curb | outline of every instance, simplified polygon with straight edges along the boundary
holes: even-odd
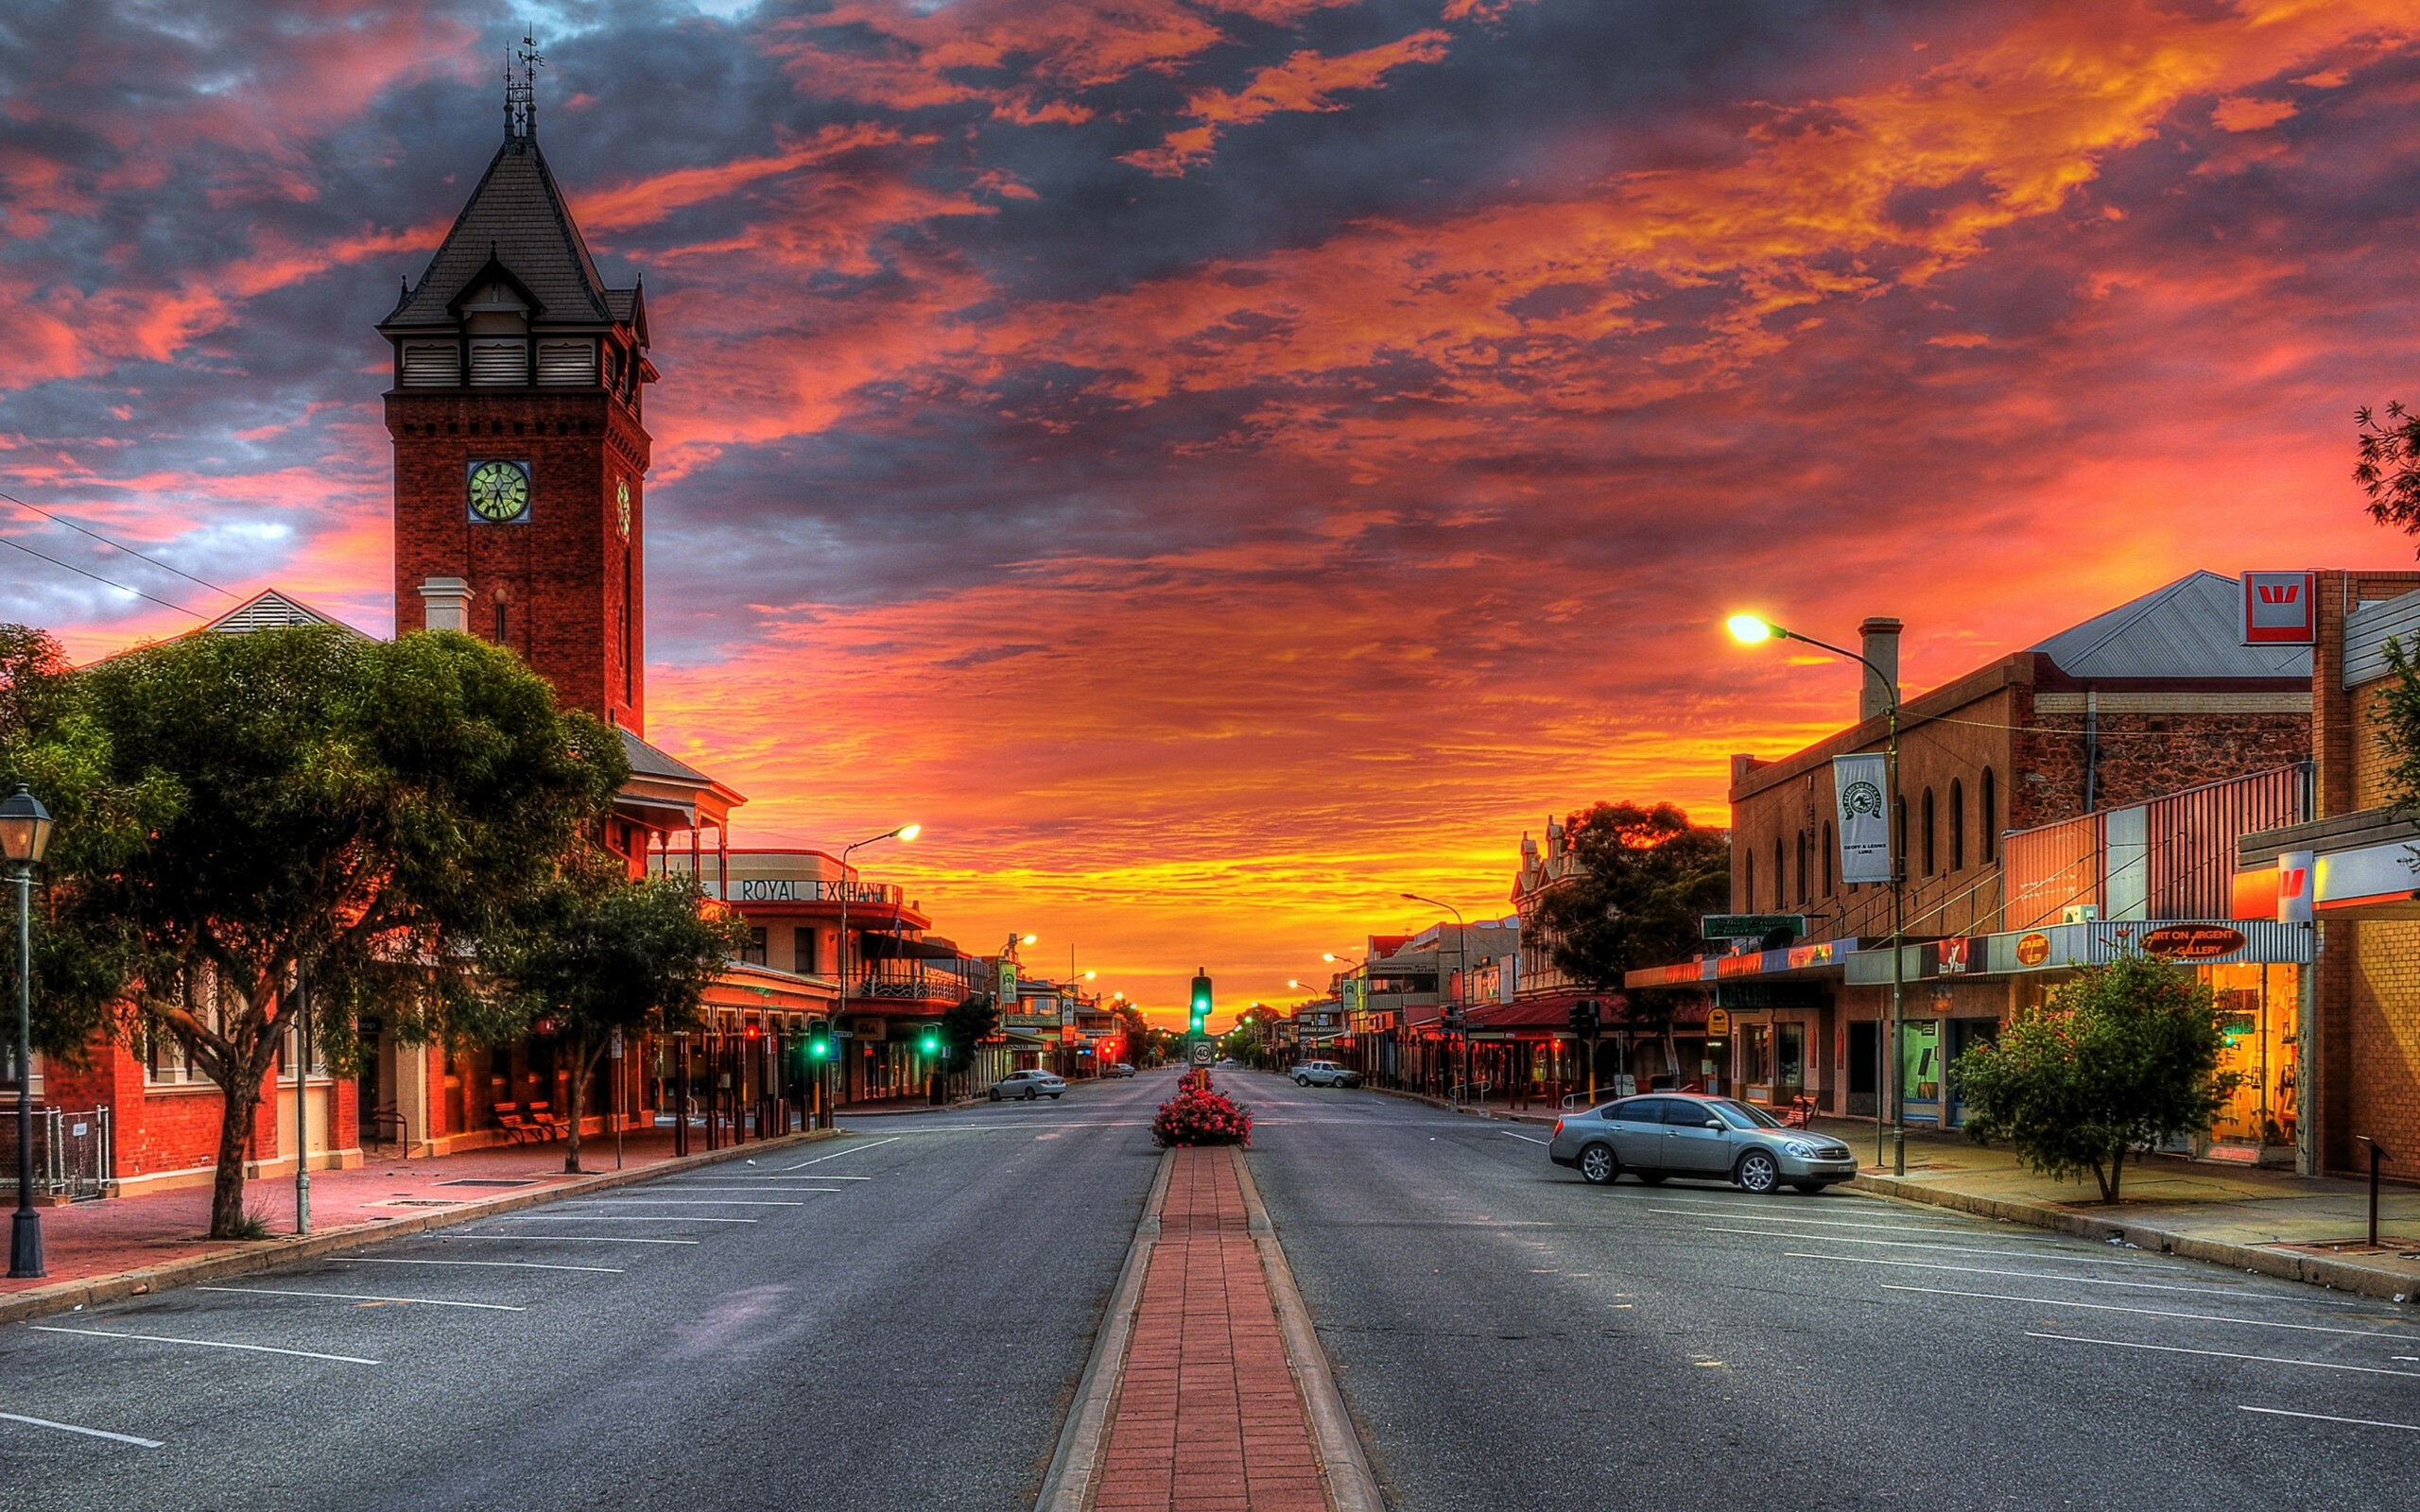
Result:
[[[1138,1314],[1150,1257],[1160,1233],[1161,1216],[1176,1154],[1174,1147],[1164,1151],[1138,1223],[1036,1501],[1034,1512],[1086,1512],[1111,1426],[1111,1412],[1122,1380],[1134,1320]]]
[[[1989,1197],[1926,1185],[1901,1177],[1861,1173],[1845,1183],[1851,1190],[1899,1200],[1927,1204],[2096,1240],[2118,1240],[2142,1248],[2390,1301],[2407,1302],[2420,1292],[2420,1279],[2320,1256],[2187,1235],[2143,1223],[2098,1217],[2041,1203]]]
[[[1353,1422],[1253,1179],[1243,1146],[1230,1147],[1247,1211],[1248,1225],[1262,1263],[1264,1274],[1335,1512],[1384,1512],[1385,1504]]]
[[[462,1207],[380,1222],[354,1224],[303,1236],[251,1243],[239,1249],[162,1263],[158,1265],[78,1280],[0,1296],[0,1326],[218,1280],[248,1275],[400,1236],[423,1233],[753,1155],[759,1149],[783,1149],[835,1137],[834,1131],[809,1130],[620,1171],[591,1174],[576,1181],[537,1191],[475,1199]]]
[[[1451,1101],[1404,1090],[1365,1085],[1360,1089],[1416,1103],[1442,1110],[1495,1121],[1549,1125],[1557,1121],[1556,1115],[1525,1112],[1500,1111],[1487,1108],[1458,1106]]]

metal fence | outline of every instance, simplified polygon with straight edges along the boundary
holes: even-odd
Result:
[[[112,1172],[109,1108],[82,1110],[37,1108],[33,1116],[35,1194],[86,1201],[103,1196]],[[18,1165],[18,1120],[14,1108],[0,1111],[0,1191],[12,1199],[16,1196]]]

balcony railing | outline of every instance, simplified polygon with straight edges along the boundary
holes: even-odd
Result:
[[[892,1000],[957,1004],[968,994],[969,987],[964,979],[951,975],[916,973],[912,975],[879,975],[861,980],[853,989],[855,996],[862,1000]]]

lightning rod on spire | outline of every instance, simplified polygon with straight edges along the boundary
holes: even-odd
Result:
[[[526,30],[517,48],[509,46],[505,70],[507,139],[510,141],[535,141],[535,110],[534,70],[545,62],[530,32]],[[516,60],[520,66],[517,75],[514,66]]]

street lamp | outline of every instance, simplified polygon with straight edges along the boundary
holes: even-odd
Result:
[[[1404,891],[1402,899],[1443,909],[1453,914],[1457,926],[1456,946],[1457,969],[1453,983],[1451,1022],[1462,1040],[1463,1057],[1463,1093],[1465,1101],[1469,1098],[1473,1075],[1472,1044],[1465,1025],[1462,1022],[1461,998],[1462,977],[1467,973],[1466,931],[1460,910],[1449,903]]]
[[[834,1016],[836,1022],[845,1017],[849,992],[850,963],[848,916],[851,889],[848,857],[857,849],[889,840],[912,841],[921,833],[921,824],[909,823],[845,846],[839,858],[842,875],[839,880],[840,902],[838,946],[838,995]],[[836,1090],[831,1074],[832,1061],[824,1062],[825,1088],[820,1127],[834,1128]]]
[[[1888,1108],[1889,1143],[1893,1173],[1905,1175],[1904,1086],[1903,920],[1905,866],[1898,770],[1897,739],[1900,716],[1900,690],[1895,677],[1860,653],[1787,629],[1754,614],[1731,615],[1725,623],[1730,634],[1745,645],[1789,639],[1857,662],[1882,684],[1887,696],[1886,764],[1889,794],[1884,823],[1890,843],[1892,994],[1891,1012],[1892,1025],[1887,1054],[1877,1048],[1877,1165],[1883,1155],[1884,1108]]]
[[[18,1109],[18,1205],[12,1224],[9,1278],[37,1279],[46,1277],[40,1217],[31,1198],[33,1178],[30,1037],[30,894],[33,867],[43,859],[52,826],[52,816],[21,782],[6,800],[0,800],[0,858],[8,861],[17,885],[18,920],[18,978],[16,986]]]

